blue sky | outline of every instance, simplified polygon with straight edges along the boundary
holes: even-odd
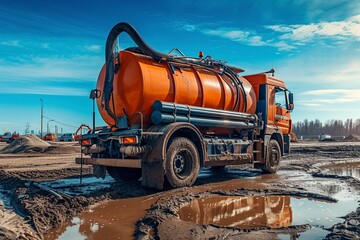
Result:
[[[3,0],[0,4],[0,132],[7,130],[23,133],[27,122],[37,132],[40,128],[40,97],[44,102],[44,115],[74,128],[50,121],[50,126],[57,125],[67,131],[75,131],[74,127],[84,123],[91,124],[91,102],[88,97],[90,89],[94,88],[99,71],[104,61],[104,46],[108,32],[116,23],[124,21],[132,24],[153,48],[167,52],[175,46],[188,55],[196,56],[200,50],[216,59],[226,60],[230,64],[246,70],[244,74],[251,74],[275,68],[277,77],[282,78],[295,95],[296,107],[292,115],[294,121],[317,118],[323,121],[330,119],[360,118],[360,1],[299,0],[295,1],[265,0],[234,1],[230,0],[184,1],[177,0],[151,1],[36,1]],[[120,40],[122,49],[133,45],[131,41],[126,37]],[[98,125],[103,123],[98,114]]]

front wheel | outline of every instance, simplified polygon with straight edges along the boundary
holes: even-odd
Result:
[[[197,178],[199,173],[200,167],[199,158],[200,160],[199,154],[196,147],[193,142],[186,138],[182,137],[177,137],[172,140],[169,145],[167,150],[165,167],[166,173],[166,177],[171,187],[179,187],[190,186],[194,183]]]
[[[263,172],[264,173],[276,173],[276,172],[280,165],[281,157],[281,149],[279,144],[275,139],[271,139],[269,143],[269,148],[267,149],[266,158],[266,162],[263,164],[258,164],[260,163],[255,164],[255,168],[261,169]]]

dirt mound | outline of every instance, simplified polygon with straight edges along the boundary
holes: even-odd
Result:
[[[3,170],[0,170],[0,186],[5,189],[10,189],[24,187],[24,181],[23,181],[18,177],[11,174]]]
[[[356,134],[351,134],[345,138],[344,141],[360,141],[360,136]]]
[[[25,223],[21,217],[10,211],[3,209],[0,205],[0,239],[30,239],[39,240],[41,239],[34,231],[31,227],[31,226]]]
[[[34,135],[24,135],[26,136],[21,136],[10,144],[4,148],[0,151],[2,153],[13,153],[34,152],[43,152],[47,150],[51,145]]]
[[[46,149],[45,152],[51,154],[69,154],[80,153],[80,146],[78,142],[50,142],[51,146]]]

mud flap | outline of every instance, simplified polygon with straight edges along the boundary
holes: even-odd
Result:
[[[93,165],[93,174],[96,178],[100,178],[105,179],[106,173],[106,167],[104,166],[97,165]]]
[[[164,162],[161,160],[157,160],[153,161],[142,161],[142,186],[144,187],[160,189],[163,189],[165,171],[164,168]]]
[[[152,142],[152,151],[149,152],[146,157],[143,158],[141,162],[142,174],[142,185],[143,187],[159,189],[163,189],[165,172],[163,148],[165,140],[164,136],[160,137]]]

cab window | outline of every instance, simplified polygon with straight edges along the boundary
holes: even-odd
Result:
[[[275,105],[280,107],[286,109],[286,97],[285,92],[284,90],[279,88],[275,88]]]

